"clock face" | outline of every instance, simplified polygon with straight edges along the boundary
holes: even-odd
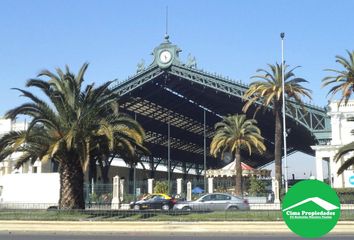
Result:
[[[170,52],[166,50],[165,50],[161,52],[159,56],[160,61],[163,63],[169,63],[167,62],[171,61],[172,56]]]

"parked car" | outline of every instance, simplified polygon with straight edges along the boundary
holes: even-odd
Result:
[[[207,194],[194,201],[186,202],[177,202],[174,206],[174,210],[195,211],[214,211],[237,210],[249,210],[250,208],[248,200],[235,196],[225,193],[213,193],[211,194]]]
[[[154,209],[159,209],[167,211],[168,210],[172,209],[175,203],[176,203],[175,199],[165,194],[151,194],[138,201],[130,203],[130,208],[135,210]]]

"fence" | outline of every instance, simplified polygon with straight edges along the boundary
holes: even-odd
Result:
[[[210,211],[204,210],[192,211],[172,210],[168,211],[156,210],[145,210],[141,211],[131,210],[107,210],[103,207],[99,209],[73,210],[64,210],[50,209],[46,210],[42,209],[33,209],[34,206],[38,207],[40,205],[28,204],[13,204],[10,208],[6,208],[2,205],[0,208],[0,220],[34,220],[77,221],[146,221],[238,221],[242,220],[253,221],[282,221],[282,213],[279,209],[280,205],[269,204],[265,206],[264,204],[255,204],[251,205],[251,210],[247,211]],[[354,220],[354,205],[342,205],[340,221]]]
[[[113,184],[109,183],[109,184],[96,183],[94,184],[84,184],[84,189],[85,203],[90,206],[97,205],[110,205],[112,200],[113,194]],[[133,181],[125,180],[123,186],[123,196],[121,196],[122,203],[128,203],[135,200],[140,198],[148,193],[148,185],[147,181]],[[133,190],[135,186],[135,191]]]
[[[0,204],[0,220],[56,220],[79,221],[83,220],[96,221],[129,221],[137,220],[142,221],[146,220],[153,221],[234,221],[238,220],[259,221],[278,221],[282,220],[281,205],[272,203],[257,203],[256,199],[264,199],[260,192],[253,200],[249,195],[244,197],[252,200],[250,206],[250,210],[244,211],[211,211],[206,208],[199,208],[198,211],[185,211],[172,209],[168,211],[158,210],[143,210],[145,211],[130,210],[129,203],[135,199],[140,199],[142,195],[147,194],[147,181],[135,181],[135,192],[133,181],[124,181],[124,189],[126,190],[122,197],[122,202],[120,210],[112,210],[112,203],[113,184],[85,184],[84,188],[86,208],[85,210],[59,210],[54,207],[57,203],[5,203]],[[342,204],[340,220],[354,220],[354,198],[353,194],[341,194],[339,196]],[[215,191],[233,191],[235,184],[234,179],[214,179],[213,186]],[[204,179],[196,179],[191,180],[194,200],[204,194]],[[176,181],[171,181],[170,189],[176,194]],[[264,179],[264,185],[269,187],[269,182]],[[186,190],[186,180],[182,188],[185,193]],[[202,191],[196,191],[199,187]]]
[[[248,199],[250,203],[272,203],[274,200],[274,195],[272,191],[271,180],[265,179],[258,180],[255,187],[252,188],[250,181],[246,179],[242,183],[242,188],[243,192],[242,197]],[[113,188],[113,184],[84,184],[85,201],[86,203],[95,205],[110,204],[112,199]],[[144,196],[148,193],[148,182],[147,180],[135,182],[135,192],[134,189],[134,181],[124,180],[124,191],[123,196],[121,196],[122,203],[129,203]],[[213,192],[222,192],[234,194],[235,184],[235,178],[221,178],[213,180]],[[194,200],[206,193],[204,183],[204,178],[194,179],[189,180],[192,185],[192,200]],[[354,193],[338,193],[341,203],[346,204],[354,204]],[[176,180],[170,181],[170,195],[174,196],[177,192],[177,185]],[[187,188],[186,185],[187,181],[183,181],[181,198],[186,198],[186,192]],[[208,189],[208,181],[207,183],[207,191]]]
[[[84,184],[84,192],[86,207],[86,209],[95,210],[111,210],[112,206],[111,206],[113,194],[113,184]],[[255,194],[250,194],[250,183],[244,180],[242,186],[243,192],[243,197],[249,200],[251,204],[251,210],[260,210],[273,211],[274,206],[271,191],[271,181],[266,179],[261,181],[261,190]],[[134,181],[124,180],[124,193],[121,197],[122,209],[129,209],[129,203],[133,201],[141,199],[148,191],[148,182],[147,180],[135,182],[135,192],[134,189]],[[0,203],[0,209],[46,209],[53,206],[57,206],[57,202],[47,203],[46,202],[38,203],[34,201],[27,203],[25,199],[22,203],[9,201]],[[214,179],[213,184],[214,192],[226,192],[233,193],[235,185],[235,178],[220,178],[218,179]],[[189,180],[192,185],[192,200],[195,200],[205,193],[204,178],[194,179]],[[348,207],[344,210],[353,213],[352,208],[354,201],[354,192],[337,192],[341,203]],[[171,195],[175,195],[177,192],[177,184],[175,179],[170,184]],[[181,198],[186,199],[186,181],[183,182]]]

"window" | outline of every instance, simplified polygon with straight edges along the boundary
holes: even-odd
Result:
[[[32,171],[32,173],[37,173],[37,167],[33,166]]]
[[[158,201],[166,199],[162,196],[158,195],[157,195],[152,199]]]
[[[51,160],[51,169],[53,173],[56,172],[58,172],[59,165],[57,161],[53,160]]]
[[[229,200],[232,198],[230,196],[222,194],[217,194],[216,196],[216,200],[221,201]]]
[[[203,198],[203,201],[212,201],[216,200],[216,195],[215,194],[211,194],[206,196]]]

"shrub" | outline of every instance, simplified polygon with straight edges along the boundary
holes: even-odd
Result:
[[[354,188],[338,188],[333,190],[337,191],[336,192],[339,198],[341,203],[344,204],[353,204],[354,202]]]
[[[168,192],[168,183],[165,181],[157,181],[154,188],[154,193],[158,193],[167,194]]]
[[[265,187],[264,183],[260,180],[253,176],[250,179],[249,187],[248,191],[250,196],[255,196],[266,193],[265,192]]]

